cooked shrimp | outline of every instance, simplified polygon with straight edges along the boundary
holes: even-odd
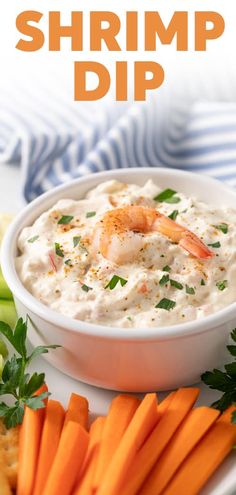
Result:
[[[158,232],[169,238],[172,242],[177,243],[194,257],[205,259],[212,258],[214,255],[208,248],[194,233],[157,211],[156,209],[137,205],[129,205],[122,208],[117,208],[105,213],[104,217],[97,223],[93,238],[93,244],[94,250],[98,251],[107,259],[118,264],[122,264],[131,261],[143,246],[143,236],[152,232]],[[142,236],[136,234],[143,234]]]

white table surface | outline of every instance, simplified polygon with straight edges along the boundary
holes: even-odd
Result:
[[[39,358],[34,365],[34,369],[45,372],[48,385],[53,397],[61,401],[65,406],[72,391],[88,397],[90,408],[92,415],[96,415],[105,414],[108,408],[109,403],[116,392],[101,389],[87,385],[70,378],[54,368],[46,362],[43,358]],[[20,172],[16,166],[12,165],[4,165],[0,164],[0,211],[3,212],[17,213],[23,207],[23,203],[21,195]],[[233,452],[226,460],[218,470],[202,491],[200,495],[236,495],[236,452]],[[210,390],[202,384],[198,384],[201,390],[200,397],[197,403],[199,405],[210,405],[219,395],[215,392]],[[160,392],[159,396],[160,400],[166,395]],[[185,494],[175,494],[178,495],[187,495],[187,491]]]

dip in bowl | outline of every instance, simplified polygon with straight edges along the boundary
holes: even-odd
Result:
[[[24,317],[28,314],[31,320],[29,337],[34,344],[53,343],[61,344],[63,349],[47,356],[50,362],[66,373],[88,383],[119,390],[140,391],[171,388],[197,382],[205,369],[219,365],[230,330],[235,326],[236,264],[236,226],[235,193],[217,181],[199,175],[163,169],[125,169],[98,174],[78,180],[47,193],[30,204],[15,220],[6,237],[2,250],[3,272],[14,295],[18,313]],[[181,226],[181,235],[175,232],[176,223]],[[154,220],[149,222],[150,212],[154,213]],[[194,236],[189,245],[189,232]],[[141,217],[137,226],[137,218],[140,213]]]

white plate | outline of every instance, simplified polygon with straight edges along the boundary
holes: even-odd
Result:
[[[106,414],[110,401],[117,394],[115,392],[99,389],[76,381],[68,377],[52,367],[42,358],[39,358],[33,366],[37,371],[45,371],[49,390],[53,391],[52,396],[66,405],[72,391],[88,397],[90,408],[92,415],[97,415]],[[19,211],[21,199],[19,188],[20,173],[18,169],[14,167],[0,165],[0,211],[13,212]],[[202,491],[201,495],[236,495],[236,451],[229,456],[208,483]],[[200,384],[201,393],[197,405],[209,405],[219,396],[215,392],[207,389],[204,385]],[[161,393],[159,397],[160,401],[166,394]]]

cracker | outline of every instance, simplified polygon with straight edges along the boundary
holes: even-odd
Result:
[[[9,485],[13,489],[15,489],[17,484],[18,458],[19,436],[19,427],[12,428],[8,430],[6,428],[2,421],[0,421],[0,471],[7,480]],[[2,495],[1,490],[0,495]]]

